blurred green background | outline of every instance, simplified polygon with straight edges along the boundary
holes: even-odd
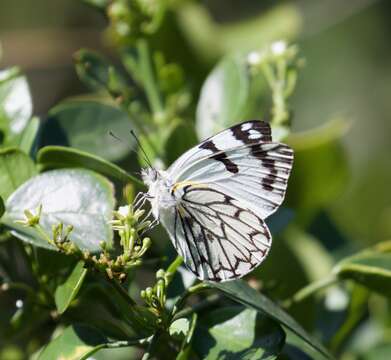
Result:
[[[299,57],[304,63],[299,72],[297,86],[288,102],[292,115],[293,136],[286,140],[296,151],[297,156],[285,206],[295,209],[295,227],[276,240],[273,251],[275,261],[270,261],[252,274],[256,277],[274,281],[281,287],[271,294],[280,301],[309,282],[320,279],[329,273],[333,261],[376,243],[391,240],[391,160],[391,126],[390,121],[391,103],[388,98],[391,94],[391,21],[391,3],[385,0],[319,1],[310,0],[294,1],[214,0],[202,1],[168,0],[170,7],[159,31],[150,38],[153,50],[162,50],[167,60],[183,67],[186,81],[193,95],[189,113],[183,117],[193,119],[200,89],[210,71],[224,55],[236,52],[260,49],[274,41],[282,39],[299,46]],[[66,98],[92,93],[77,77],[73,55],[81,48],[93,49],[103,54],[121,68],[112,30],[108,26],[104,14],[89,7],[86,2],[105,3],[109,0],[40,0],[1,0],[0,13],[0,69],[17,65],[27,76],[33,98],[34,114],[45,120],[49,110]],[[96,114],[90,109],[88,126],[93,129],[89,151],[96,153],[103,147],[112,152],[103,154],[110,160],[116,161],[128,171],[132,161],[124,161],[119,152],[130,150],[111,138],[113,146],[101,146],[100,140],[108,133],[105,126],[100,134],[94,121],[99,116],[123,125],[123,112]],[[326,340],[340,324],[320,307],[311,312],[305,302],[301,309],[291,309],[305,327],[317,329]],[[167,149],[172,158],[196,141],[192,138]],[[382,322],[386,312],[374,299],[368,307]],[[375,334],[367,343],[376,342],[376,328],[368,327],[369,331],[357,339]],[[77,148],[77,121],[75,116],[74,141],[71,145]],[[74,118],[72,105],[66,109],[64,117]],[[155,249],[167,249],[166,244],[156,242]],[[121,135],[127,133],[127,128],[113,128]],[[321,318],[322,322],[313,326],[311,317]],[[356,340],[358,349],[367,345]],[[290,210],[279,210],[283,218]],[[328,131],[318,131],[322,126],[328,127]],[[384,326],[385,339],[389,329]],[[263,111],[269,111],[269,104]]]
[[[330,204],[330,214],[344,231],[361,246],[387,239],[391,233],[391,193],[389,186],[391,179],[391,123],[390,119],[391,107],[391,49],[390,45],[391,27],[390,23],[391,3],[386,1],[356,0],[347,2],[335,1],[287,1],[283,2],[261,1],[210,0],[203,2],[214,24],[228,26],[239,21],[253,21],[254,28],[251,37],[246,37],[247,44],[237,41],[242,46],[257,46],[257,36],[261,39],[275,35],[262,33],[262,24],[257,28],[256,17],[267,14],[271,22],[276,21],[276,36],[285,33],[288,40],[298,42],[305,65],[300,74],[297,88],[290,103],[294,113],[293,130],[303,130],[313,128],[335,118],[343,118],[350,121],[350,127],[343,139],[348,154],[351,173],[348,184],[337,201]],[[72,60],[72,54],[82,46],[99,50],[111,56],[113,50],[107,35],[101,32],[105,25],[105,19],[80,1],[58,0],[54,1],[2,0],[0,16],[0,38],[2,49],[1,68],[18,64],[26,73],[31,87],[35,114],[44,116],[50,108],[63,98],[86,92],[76,76]],[[219,49],[202,39],[204,30],[196,27],[197,23],[203,21],[196,12],[188,14],[183,10],[178,10],[176,23],[186,36],[175,44],[163,44],[164,36],[157,45],[168,50],[187,70],[186,76],[199,85],[207,72],[223,53],[230,51],[235,42]]]

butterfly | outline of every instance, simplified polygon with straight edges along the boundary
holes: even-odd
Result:
[[[293,162],[293,152],[290,147],[282,143],[272,141],[271,128],[267,122],[254,120],[240,123],[209,138],[184,153],[166,170],[158,170],[152,167],[143,169],[141,174],[144,182],[148,187],[148,191],[145,195],[150,202],[152,215],[164,226],[174,246],[186,265],[199,279],[220,282],[241,278],[263,262],[269,252],[272,242],[271,234],[264,220],[278,209],[284,198]]]

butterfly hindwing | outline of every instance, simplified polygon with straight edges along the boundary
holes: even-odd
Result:
[[[266,256],[271,245],[271,236],[265,223],[255,212],[250,209],[243,207],[239,201],[222,192],[211,188],[187,185],[183,189],[183,195],[174,215],[173,223],[175,228],[172,239],[175,246],[190,270],[201,279],[216,281],[222,281],[242,277],[261,263]]]

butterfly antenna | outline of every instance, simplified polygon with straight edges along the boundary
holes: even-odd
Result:
[[[118,141],[122,143],[124,143],[124,142],[121,138],[116,135],[110,130],[109,133],[110,137],[111,136]],[[136,154],[137,156],[137,151],[136,151],[127,144],[128,148],[129,146],[130,151]]]
[[[111,136],[115,139],[122,143],[124,142],[123,140],[116,135],[110,130],[109,132],[110,136]],[[132,148],[129,146],[130,151],[136,154],[137,155],[138,155],[137,151],[136,151]],[[131,172],[132,175],[136,175],[141,176],[141,173],[137,172]]]
[[[142,146],[141,143],[138,138],[134,131],[134,130],[129,131],[134,138],[138,146],[141,150],[143,154],[145,160],[149,167],[153,168],[152,164],[146,153],[146,152]]]

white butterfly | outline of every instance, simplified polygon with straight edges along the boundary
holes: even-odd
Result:
[[[293,151],[287,145],[272,141],[270,125],[262,121],[249,121],[231,127],[204,141],[186,152],[180,157],[165,171],[148,168],[142,170],[142,179],[149,188],[146,196],[150,201],[154,218],[161,222],[166,229],[174,246],[183,259],[188,268],[200,279],[218,282],[240,278],[262,263],[269,251],[272,241],[271,235],[264,219],[274,212],[283,201],[293,161]]]

